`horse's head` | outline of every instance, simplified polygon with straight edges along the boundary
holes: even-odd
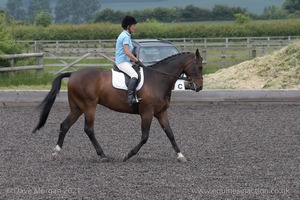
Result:
[[[198,48],[195,53],[195,55],[194,60],[190,62],[185,66],[184,71],[184,72],[186,75],[190,85],[190,88],[195,91],[198,92],[203,89],[203,77],[202,68],[203,70],[202,60],[203,60],[201,56],[200,55]]]

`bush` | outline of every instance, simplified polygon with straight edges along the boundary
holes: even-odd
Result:
[[[249,21],[246,23],[225,22],[217,23],[219,22],[177,23],[161,23],[154,20],[149,20],[148,22],[138,23],[136,31],[131,37],[140,39],[147,38],[200,38],[223,37],[237,37],[282,36],[298,36],[300,31],[300,19],[292,19],[290,20]],[[122,30],[119,24],[103,23],[98,23],[94,24],[68,25],[51,25],[47,27],[25,26],[24,25],[16,26],[13,33],[18,40],[88,40],[111,39],[116,39],[116,38]]]
[[[46,27],[53,23],[53,19],[50,13],[46,12],[42,12],[38,13],[35,17],[35,25],[40,26]]]
[[[243,24],[251,21],[251,20],[250,16],[245,14],[237,13],[238,14],[234,14],[235,20],[235,22],[239,24]]]
[[[15,42],[14,38],[13,38],[11,29],[8,26],[5,13],[0,13],[0,55],[7,54],[14,54],[20,52],[20,48],[19,47]],[[0,67],[5,67],[10,66],[10,62],[6,60],[2,59],[0,59]]]

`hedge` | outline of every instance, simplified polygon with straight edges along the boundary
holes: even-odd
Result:
[[[280,36],[298,36],[300,32],[300,19],[292,19],[294,20],[252,21],[244,24],[240,24],[233,22],[214,22],[210,23],[206,22],[190,23],[163,23],[155,22],[141,23],[137,24],[135,32],[132,37],[135,38],[186,38],[184,37],[193,38],[229,37],[245,37]],[[115,39],[122,30],[120,24],[102,23],[97,23],[93,24],[71,25],[52,25],[48,27],[43,27],[20,25],[13,26],[13,35],[18,40],[87,40],[110,39]]]

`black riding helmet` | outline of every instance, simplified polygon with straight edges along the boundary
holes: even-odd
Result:
[[[135,20],[135,18],[131,16],[125,16],[122,21],[122,25],[121,23],[122,28],[126,30],[128,26],[139,23]]]

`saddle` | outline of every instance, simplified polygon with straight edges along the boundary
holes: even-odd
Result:
[[[128,90],[128,85],[130,78],[129,76],[120,70],[119,71],[118,67],[114,64],[112,71],[112,83],[113,87],[118,88],[116,89]],[[138,84],[136,90],[137,91],[138,91],[142,88],[144,81],[144,77],[143,68],[138,65],[135,64],[131,67],[137,72],[138,76]]]

